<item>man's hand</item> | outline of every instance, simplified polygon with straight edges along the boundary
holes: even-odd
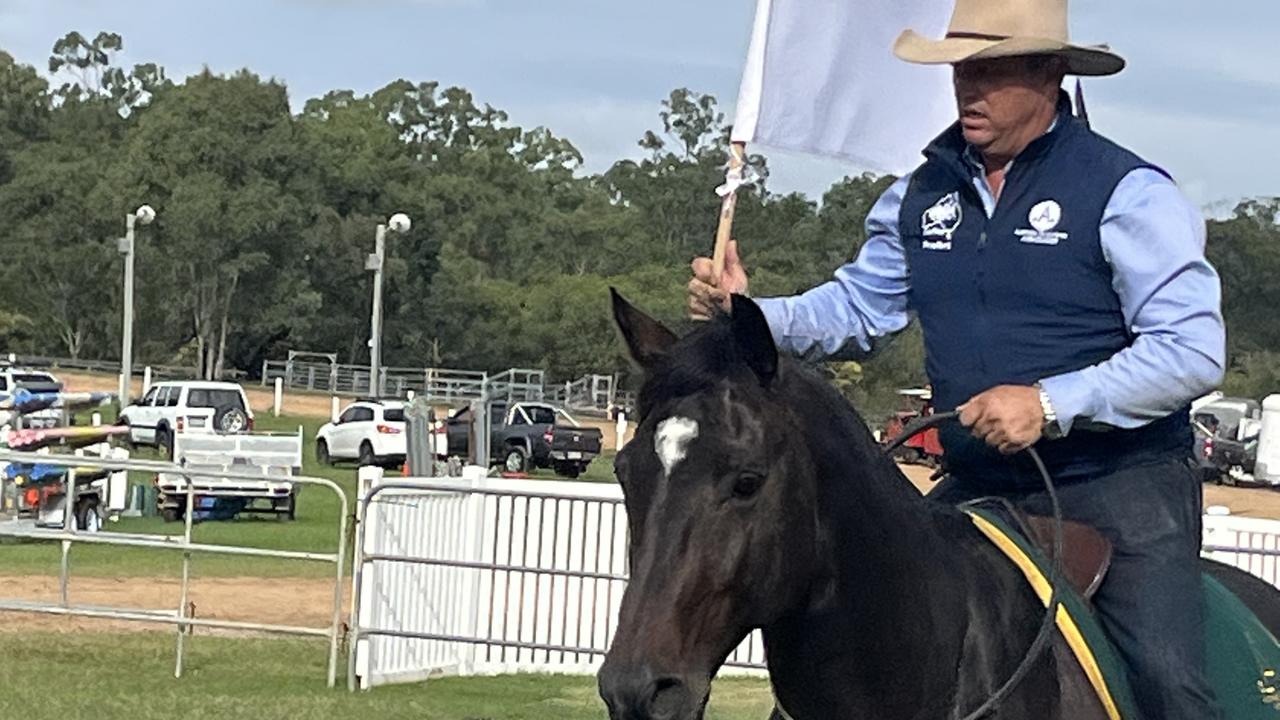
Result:
[[[1042,436],[1045,418],[1039,397],[1039,392],[1035,387],[1003,385],[991,389],[977,395],[959,407],[961,423],[972,430],[973,435],[1005,454],[1014,454],[1036,443]]]
[[[748,278],[739,258],[736,240],[730,240],[726,249],[724,270],[718,286],[714,283],[712,259],[703,257],[696,258],[692,263],[693,276],[688,285],[688,306],[691,318],[698,320],[709,320],[718,308],[727,314],[731,309],[731,295],[736,294],[746,295],[748,288]]]

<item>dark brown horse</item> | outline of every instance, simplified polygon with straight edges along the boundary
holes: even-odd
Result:
[[[755,628],[762,628],[772,683],[781,708],[794,720],[899,719],[955,720],[977,708],[1013,674],[1036,635],[1044,610],[1023,578],[959,511],[924,500],[881,450],[855,411],[823,378],[788,359],[780,359],[761,311],[748,300],[735,296],[733,312],[680,339],[615,295],[614,314],[633,358],[645,370],[638,433],[615,462],[629,517],[631,582],[623,599],[618,631],[598,678],[612,720],[690,720],[702,717],[712,678],[732,650]],[[1056,648],[1039,659],[991,718],[1104,718],[1082,675]]]

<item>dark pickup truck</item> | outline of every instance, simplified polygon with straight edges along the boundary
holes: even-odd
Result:
[[[577,478],[602,451],[602,433],[599,429],[580,426],[570,415],[552,405],[535,402],[523,402],[510,405],[495,402],[490,409],[491,425],[490,436],[491,460],[508,472],[522,472],[534,468],[550,468],[563,477]],[[449,418],[446,425],[448,452],[449,456],[464,456],[468,454],[471,417],[470,408],[464,408]]]
[[[1236,484],[1237,475],[1250,476],[1254,472],[1259,442],[1258,436],[1254,435],[1245,440],[1237,440],[1229,435],[1237,430],[1234,425],[1224,429],[1216,416],[1206,411],[1194,414],[1192,423],[1196,438],[1195,453],[1203,481],[1224,484]]]

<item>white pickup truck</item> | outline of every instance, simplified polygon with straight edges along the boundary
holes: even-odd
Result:
[[[247,433],[231,435],[196,433],[180,433],[173,437],[174,462],[191,471],[190,482],[194,510],[193,521],[230,519],[242,513],[270,514],[289,520],[295,519],[298,505],[298,486],[289,479],[300,472],[302,464],[302,427],[295,434]],[[162,472],[156,478],[158,511],[166,521],[176,521],[184,518],[188,504],[188,476]],[[227,472],[260,476],[253,479],[224,477]]]

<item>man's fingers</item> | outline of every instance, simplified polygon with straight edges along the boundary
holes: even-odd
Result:
[[[690,280],[688,287],[689,295],[703,301],[709,306],[717,306],[724,308],[727,303],[728,294],[721,290],[701,280],[695,278]]]
[[[1003,454],[1008,455],[1012,455],[1022,451],[1027,447],[1024,443],[1004,442],[999,445],[997,449]]]
[[[694,320],[710,320],[711,316],[707,306],[697,298],[690,297],[687,304],[690,318]]]
[[[698,320],[710,319],[719,310],[724,310],[726,294],[707,284],[697,279],[691,279],[688,285],[688,297],[687,304],[691,318]]]
[[[971,427],[971,429],[974,435],[981,438],[988,438],[994,433],[1001,428],[1001,424],[998,418],[994,417],[987,413],[978,416]]]
[[[725,263],[726,270],[740,266],[741,263],[738,252],[738,245],[736,240],[732,239],[726,244]]]
[[[696,279],[708,284],[711,282],[713,273],[713,263],[711,259],[703,257],[699,257],[694,259],[691,264],[692,271]]]
[[[701,299],[709,304],[722,304],[727,295],[722,291],[715,287],[701,280],[695,278],[690,280],[688,287],[689,296]]]

